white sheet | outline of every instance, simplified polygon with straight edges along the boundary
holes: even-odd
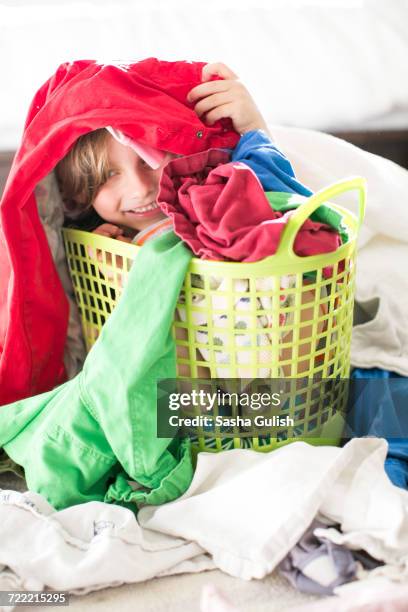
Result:
[[[38,494],[1,491],[0,497],[0,587],[15,582],[23,589],[48,587],[78,593],[127,582],[137,582],[161,575],[184,572],[196,572],[216,567],[231,575],[245,579],[261,578],[270,573],[298,540],[304,530],[318,513],[331,520],[340,522],[346,546],[357,544],[387,565],[374,571],[401,581],[408,578],[408,492],[393,486],[386,475],[383,466],[388,444],[379,438],[352,439],[344,448],[311,446],[300,441],[268,454],[245,450],[234,450],[216,454],[200,453],[194,480],[187,492],[176,501],[159,507],[146,507],[139,512],[139,524],[130,510],[100,502],[82,504],[57,512]],[[326,535],[334,539],[333,531],[329,529]],[[5,571],[1,564],[13,569]]]
[[[290,159],[298,178],[315,191],[347,176],[360,175],[367,179],[368,191],[366,215],[359,242],[359,251],[357,261],[356,299],[366,313],[366,323],[353,327],[352,346],[352,364],[361,367],[378,367],[408,376],[408,171],[388,160],[366,152],[344,141],[318,131],[272,126],[271,131],[276,143]],[[356,199],[352,195],[339,197],[336,202],[356,212]]]

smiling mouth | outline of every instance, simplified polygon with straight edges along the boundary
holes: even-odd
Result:
[[[159,209],[159,205],[155,202],[153,202],[145,206],[137,207],[133,209],[125,211],[125,213],[138,215],[143,214],[154,211],[158,209]]]

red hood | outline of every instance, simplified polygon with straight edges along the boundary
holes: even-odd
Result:
[[[108,65],[86,60],[62,64],[36,94],[29,110],[20,147],[15,157],[0,206],[0,405],[51,389],[65,379],[63,356],[68,316],[68,304],[49,250],[48,244],[38,213],[33,189],[54,167],[81,134],[110,125],[136,140],[159,149],[181,154],[189,154],[215,147],[234,147],[239,138],[228,119],[208,127],[199,119],[186,99],[189,90],[200,83],[204,62],[167,62],[150,58],[137,63]]]

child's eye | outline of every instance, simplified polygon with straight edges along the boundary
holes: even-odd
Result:
[[[118,174],[118,171],[113,169],[110,169],[107,174],[107,177],[108,179]]]

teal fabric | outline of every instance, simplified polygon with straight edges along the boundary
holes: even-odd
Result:
[[[171,328],[177,300],[192,254],[171,231],[153,240],[140,249],[129,275],[128,282],[116,308],[105,325],[99,338],[87,356],[82,372],[76,377],[52,391],[0,407],[0,445],[15,462],[23,466],[28,487],[42,494],[57,509],[93,500],[116,502],[133,509],[146,503],[160,504],[179,497],[189,486],[193,475],[189,440],[158,439],[156,435],[156,381],[161,378],[176,378],[176,353]],[[141,486],[136,491],[127,483],[128,479],[137,481]]]

